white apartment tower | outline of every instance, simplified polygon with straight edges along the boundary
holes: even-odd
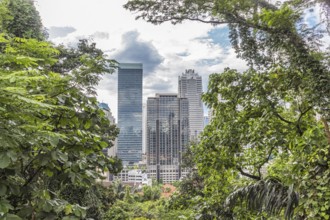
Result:
[[[193,69],[187,69],[182,75],[178,77],[179,97],[183,98],[187,98],[189,103],[189,125],[190,137],[190,141],[197,140],[199,135],[202,131],[204,126],[204,122],[203,105],[201,98],[202,92],[202,77],[197,74]]]

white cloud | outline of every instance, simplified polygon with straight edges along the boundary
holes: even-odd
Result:
[[[209,35],[209,31],[215,28],[213,26],[196,22],[183,22],[182,24],[174,25],[167,23],[156,26],[141,20],[136,20],[133,14],[122,7],[127,1],[122,0],[38,0],[36,4],[42,18],[43,22],[46,27],[72,27],[77,31],[69,33],[65,36],[54,39],[54,43],[60,44],[61,43],[68,44],[76,42],[81,38],[93,38],[99,48],[107,52],[112,58],[119,54],[123,55],[125,49],[131,50],[136,45],[150,53],[150,57],[144,54],[146,61],[155,63],[148,69],[152,69],[152,73],[144,77],[144,100],[158,92],[177,92],[177,86],[178,76],[187,69],[195,69],[203,78],[203,85],[205,91],[209,74],[216,72],[220,72],[227,66],[243,70],[245,66],[244,61],[238,61],[233,50],[229,50],[221,47],[221,44],[213,42]],[[116,74],[109,76],[104,76],[98,88],[98,100],[108,103],[115,116],[117,115],[117,91]],[[134,32],[138,35],[129,39],[125,38],[125,34]]]

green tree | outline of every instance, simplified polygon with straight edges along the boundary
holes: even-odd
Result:
[[[32,38],[40,40],[45,40],[46,33],[41,21],[39,14],[34,5],[34,1],[30,0],[2,0],[1,5],[7,8],[6,12],[10,15],[3,19],[3,23],[4,29],[7,33],[17,37],[24,38]]]
[[[9,20],[13,18],[9,15],[9,13],[7,3],[7,1],[0,1],[0,31],[3,32],[5,31],[4,27],[4,23]]]
[[[83,217],[87,214],[81,203],[77,204],[70,204],[60,195],[66,185],[89,186],[95,183],[95,179],[100,178],[101,170],[108,170],[113,173],[117,173],[121,168],[121,163],[118,159],[105,157],[102,152],[103,148],[110,147],[118,131],[114,125],[110,125],[102,110],[98,108],[94,87],[103,73],[113,73],[115,62],[106,58],[102,51],[86,41],[81,41],[76,49],[54,48],[51,44],[31,38],[36,36],[21,35],[30,39],[19,38],[20,34],[13,31],[16,23],[7,24],[5,34],[0,35],[0,48],[1,52],[0,61],[1,66],[0,73],[1,80],[0,109],[1,132],[0,137],[1,146],[0,151],[0,211],[2,216],[8,218],[14,214],[22,217],[42,219],[46,216],[69,215]],[[34,16],[33,3],[26,1],[27,5],[19,4],[14,7],[22,7]],[[0,4],[5,9],[9,8],[12,13],[19,13],[12,8],[11,1],[8,5]],[[38,33],[31,27],[26,27],[26,33]],[[61,60],[66,59],[71,66]],[[21,19],[11,21],[20,23]]]
[[[52,66],[56,63],[59,52],[48,43],[38,41],[34,39],[12,38],[3,34],[0,37],[1,51],[0,62],[1,66],[0,95],[0,140],[1,144],[0,155],[0,204],[2,216],[8,218],[14,215],[24,218],[41,219],[47,216],[54,217],[63,213],[67,215],[75,215],[81,218],[86,215],[85,209],[78,204],[71,204],[61,197],[60,193],[66,184],[89,186],[95,183],[95,179],[102,177],[99,170],[108,170],[115,173],[120,170],[121,162],[115,158],[108,158],[103,155],[102,148],[110,147],[118,131],[105,117],[103,111],[98,108],[98,104],[93,92],[93,87],[99,79],[100,74],[113,71],[113,62],[105,58],[103,54],[94,53],[95,46],[85,42],[81,43],[82,47],[78,47],[77,52],[80,56],[80,64],[68,74],[64,72],[58,73],[51,71]],[[82,52],[82,48],[88,52]]]
[[[194,148],[195,159],[199,171],[205,179],[204,191],[207,202],[215,217],[224,218],[238,218],[274,215],[281,218],[290,218],[294,215],[302,218],[319,219],[329,219],[330,213],[328,186],[330,182],[329,172],[330,146],[329,118],[330,80],[329,54],[325,49],[319,50],[319,32],[302,23],[307,0],[287,1],[275,4],[262,0],[231,0],[227,1],[205,0],[186,0],[174,1],[146,0],[148,1],[131,0],[123,7],[138,13],[137,17],[156,24],[171,21],[174,25],[188,19],[215,25],[228,24],[231,42],[238,56],[248,62],[249,70],[239,74],[236,70],[226,69],[223,73],[211,75],[207,93],[202,97],[206,103],[214,112],[214,118],[204,131],[200,144]],[[322,7],[329,7],[328,1],[322,1]],[[308,6],[315,4],[319,1],[308,1]],[[239,209],[238,202],[246,205]],[[300,202],[298,207],[297,194],[299,194]]]
[[[156,200],[158,200],[161,196],[161,191],[162,193],[161,186],[158,184],[154,184],[151,186],[143,186],[143,201]]]
[[[95,180],[101,177],[100,172],[107,171],[115,174],[121,170],[121,161],[116,158],[108,158],[102,153],[102,149],[110,147],[118,132],[115,126],[110,124],[103,111],[99,109],[94,86],[98,84],[102,74],[114,72],[116,62],[107,58],[94,44],[84,40],[80,41],[76,49],[67,49],[62,46],[55,48],[48,42],[38,41],[44,39],[43,27],[32,0],[2,0],[0,4],[0,67],[0,200],[0,218],[9,219],[54,219],[58,218],[73,219],[89,217],[100,218],[104,212],[104,206],[108,206],[112,202],[105,198],[95,184]],[[67,196],[68,189],[79,193],[82,197]]]

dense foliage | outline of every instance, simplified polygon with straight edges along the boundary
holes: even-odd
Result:
[[[329,129],[330,113],[330,81],[329,48],[322,41],[322,36],[330,37],[326,25],[304,24],[304,13],[312,6],[321,7],[324,13],[320,16],[325,18],[322,22],[328,25],[329,1],[308,1],[302,0],[277,2],[258,0],[230,0],[226,1],[204,0],[165,0],[131,0],[123,7],[138,13],[137,17],[156,24],[171,21],[174,25],[188,19],[215,25],[228,24],[231,42],[238,56],[247,61],[248,68],[243,74],[233,69],[226,69],[221,73],[210,75],[208,90],[202,98],[214,114],[212,120],[203,133],[200,144],[193,148],[196,166],[203,181],[203,193],[195,197],[200,205],[199,218],[206,219],[212,218],[227,219],[253,219],[265,217],[308,219],[330,219],[330,133]]]
[[[46,36],[46,33],[41,21],[39,14],[34,5],[33,1],[21,0],[2,0],[0,8],[4,7],[3,11],[0,10],[3,16],[5,16],[8,18],[3,20],[3,31],[4,31],[16,37],[27,38],[33,38],[39,40],[44,40]]]
[[[86,209],[90,210],[92,204],[86,204],[81,197],[78,201],[67,196],[68,188],[74,190],[84,189],[98,198],[102,196],[90,188],[101,175],[101,171],[109,171],[116,174],[121,168],[121,162],[115,158],[108,158],[102,153],[102,149],[110,147],[118,132],[115,126],[110,124],[102,110],[98,108],[94,87],[99,82],[101,74],[113,72],[116,63],[106,58],[103,52],[85,40],[81,41],[76,49],[67,49],[61,46],[57,48],[45,41],[39,41],[43,36],[40,19],[31,1],[25,0],[0,1],[1,20],[0,49],[0,144],[0,218],[9,219],[56,219],[61,216],[65,219],[80,219],[86,217]]]
[[[168,188],[154,181],[152,186],[143,186],[143,188],[129,187],[130,186],[122,187],[118,187],[122,189],[120,194],[124,192],[124,197],[116,197],[117,199],[115,203],[113,204],[105,215],[103,219],[119,220],[126,219],[146,220],[148,219],[153,220],[160,219],[164,220],[181,219],[194,219],[193,211],[189,209],[182,209],[173,207],[171,204],[172,199],[170,200],[167,198],[161,197],[162,192],[167,192]],[[115,189],[122,184],[120,182],[116,181],[112,187],[112,190],[118,193],[118,190]]]

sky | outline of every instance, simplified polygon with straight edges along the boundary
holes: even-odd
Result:
[[[208,78],[210,74],[222,72],[227,67],[234,68],[240,71],[246,70],[246,63],[242,60],[238,59],[230,44],[228,36],[228,29],[225,25],[215,26],[190,21],[175,25],[168,23],[157,25],[153,25],[142,20],[135,20],[135,15],[122,7],[128,0],[36,0],[36,5],[44,25],[49,30],[50,40],[57,44],[64,44],[72,47],[82,38],[90,39],[111,58],[123,63],[128,62],[138,62],[143,63],[143,103],[146,103],[147,97],[153,97],[156,93],[167,92],[177,93],[178,76],[188,69],[193,69],[202,76],[203,84],[203,90],[207,91]],[[113,114],[117,119],[117,73],[110,75],[104,75],[97,89],[98,101],[108,103]],[[314,20],[313,16],[309,14],[309,19]],[[206,108],[203,115],[207,115]]]

